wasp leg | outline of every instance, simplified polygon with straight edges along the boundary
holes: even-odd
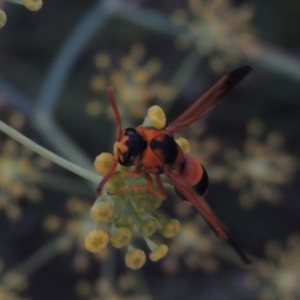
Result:
[[[161,181],[159,174],[156,174],[155,177],[155,182],[159,190],[160,191],[156,191],[153,186],[153,182],[152,178],[149,173],[145,172],[144,171],[144,176],[148,184],[146,187],[147,192],[158,198],[163,200],[166,199],[166,192]]]

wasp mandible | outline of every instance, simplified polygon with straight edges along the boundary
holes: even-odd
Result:
[[[126,167],[135,166],[134,174],[143,174],[147,182],[147,186],[134,186],[130,189],[144,189],[145,191],[162,199],[166,199],[166,192],[159,175],[164,174],[168,180],[174,187],[176,192],[180,198],[189,202],[195,207],[215,233],[219,237],[221,238],[233,247],[245,263],[250,263],[249,259],[245,255],[230,236],[226,228],[224,227],[203,197],[208,187],[208,175],[204,168],[191,154],[183,152],[179,145],[174,141],[174,135],[179,133],[187,129],[208,112],[233,88],[253,69],[248,66],[242,66],[224,75],[203,95],[184,112],[165,128],[161,130],[152,128],[148,128],[143,125],[133,128],[122,129],[121,121],[121,117],[116,104],[113,93],[113,87],[108,87],[108,96],[115,115],[117,127],[117,140],[114,152],[114,160],[109,170],[99,184],[97,190],[97,195],[100,195],[103,187],[107,181],[114,173],[118,164]],[[150,174],[154,176],[157,189],[154,188],[153,180]]]

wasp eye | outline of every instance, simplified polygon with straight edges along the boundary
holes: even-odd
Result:
[[[142,137],[135,129],[131,128],[127,128],[124,132],[124,136],[127,136],[128,138],[125,143],[126,146],[128,150],[125,152],[123,152],[119,160],[119,163],[124,166],[130,166],[134,165],[136,158],[140,156],[145,149],[146,147],[146,143],[143,139]]]
[[[131,154],[131,153],[128,152],[130,151],[123,153],[122,155],[122,159],[119,159],[119,163],[124,166],[131,166],[135,163],[134,162],[136,156]]]

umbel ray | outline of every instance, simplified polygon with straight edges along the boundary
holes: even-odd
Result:
[[[203,166],[190,154],[183,151],[174,139],[175,135],[187,129],[209,111],[233,88],[253,69],[248,66],[242,66],[224,75],[203,95],[197,100],[184,112],[165,128],[161,130],[152,128],[148,128],[143,125],[133,128],[122,129],[121,121],[121,117],[116,104],[113,93],[113,87],[108,87],[108,96],[115,115],[117,127],[117,140],[114,152],[114,159],[110,168],[98,186],[96,195],[100,196],[103,188],[108,179],[113,175],[118,164],[128,167],[135,166],[134,174],[143,174],[147,182],[147,186],[134,186],[129,189],[142,189],[149,193],[162,199],[166,199],[166,193],[160,177],[162,173],[174,187],[176,192],[180,198],[189,202],[195,207],[215,233],[219,237],[232,246],[244,262],[249,265],[250,261],[237,245],[203,197],[208,187],[208,176]],[[157,189],[155,189],[151,173],[154,177]]]

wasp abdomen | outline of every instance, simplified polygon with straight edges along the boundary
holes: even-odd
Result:
[[[209,180],[207,172],[203,166],[201,164],[201,166],[203,170],[203,175],[199,182],[195,185],[193,187],[199,194],[203,196],[206,192],[208,188],[209,184]]]
[[[182,179],[183,180],[198,193],[198,194],[203,195],[205,194],[208,188],[209,182],[208,175],[205,169],[193,156],[188,153],[184,153],[184,159],[180,165],[179,174]],[[175,190],[177,194],[181,199],[186,200],[184,196],[175,188]]]

